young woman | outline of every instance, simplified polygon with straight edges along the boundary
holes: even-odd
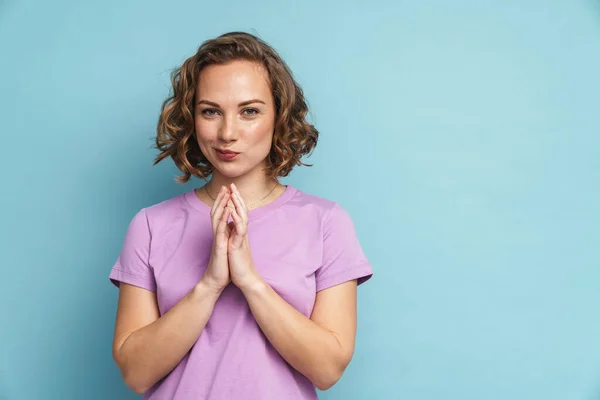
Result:
[[[110,273],[110,281],[120,288],[112,354],[126,384],[146,399],[317,399],[315,387],[325,391],[341,377],[353,354],[356,330],[357,286],[372,277],[372,269],[361,248],[348,213],[336,203],[279,183],[279,178],[287,175],[317,145],[318,131],[304,119],[308,110],[301,89],[276,51],[254,35],[234,31],[203,43],[195,54],[173,72],[173,93],[163,104],[157,131],[157,147],[160,151],[155,164],[170,156],[184,175],[177,179],[186,183],[192,175],[207,180],[205,186],[140,210],[129,225],[120,255]]]

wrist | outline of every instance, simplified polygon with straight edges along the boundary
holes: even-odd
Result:
[[[238,287],[243,293],[245,295],[260,293],[264,291],[269,287],[268,283],[260,276],[256,276],[252,278],[254,279],[249,280],[238,286]]]
[[[215,283],[209,278],[205,274],[201,279],[195,286],[193,290],[196,294],[203,293],[208,293],[218,298],[224,289],[225,287]]]

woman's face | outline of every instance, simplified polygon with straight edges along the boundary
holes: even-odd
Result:
[[[260,171],[265,165],[271,146],[274,129],[275,111],[268,75],[263,65],[243,60],[237,60],[224,65],[209,65],[201,71],[196,90],[195,125],[197,141],[202,152],[217,171],[226,177],[233,178],[255,171]]]

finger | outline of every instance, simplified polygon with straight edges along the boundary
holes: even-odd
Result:
[[[233,202],[233,196],[230,196],[228,201],[227,202],[226,207],[231,210],[235,209],[235,206]]]
[[[234,193],[232,197],[234,205],[235,205],[235,210],[240,217],[245,223],[247,220],[247,212],[242,202],[241,197]]]
[[[230,209],[225,209],[222,214],[221,218],[218,220],[218,224],[216,230],[217,234],[221,234],[225,233],[227,226],[227,221],[229,217],[230,213]]]
[[[222,217],[226,208],[226,205],[229,200],[229,194],[223,194],[223,195],[217,207],[212,219],[213,225],[217,225]]]
[[[243,210],[247,212],[247,208],[245,203],[236,185],[232,183],[231,186],[232,193],[236,194],[241,204]]]
[[[211,209],[211,217],[214,216],[215,213],[217,209],[221,199],[224,193],[224,188],[222,185],[221,188],[218,194],[213,203],[213,205]]]
[[[244,219],[240,216],[236,210],[232,210],[232,217],[235,224],[236,232],[238,235],[243,236],[245,235],[247,231],[246,226]]]

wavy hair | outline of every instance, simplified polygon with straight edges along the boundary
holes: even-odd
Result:
[[[197,82],[203,68],[209,65],[224,64],[236,60],[246,60],[261,64],[266,70],[268,74],[275,107],[275,125],[271,149],[267,158],[267,174],[274,179],[287,176],[296,165],[312,166],[301,161],[302,157],[312,152],[317,143],[319,131],[305,120],[308,110],[301,87],[296,82],[290,69],[273,48],[258,37],[245,32],[230,32],[204,42],[199,47],[196,54],[186,59],[182,65],[171,72],[172,93],[163,103],[157,127],[156,147],[160,152],[154,161],[154,166],[167,157],[171,157],[183,175],[175,178],[180,183],[186,183],[192,175],[205,180],[213,171],[213,167],[201,151],[196,139],[194,117],[194,109]]]

